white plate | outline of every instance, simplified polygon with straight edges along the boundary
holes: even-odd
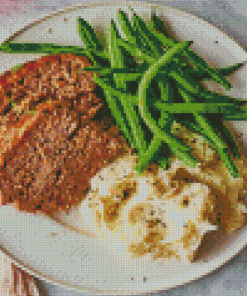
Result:
[[[164,261],[148,262],[145,258],[128,260],[113,246],[107,248],[103,240],[84,236],[42,215],[35,215],[17,212],[12,206],[1,206],[0,211],[0,233],[1,249],[19,266],[35,276],[59,285],[93,294],[143,294],[172,288],[189,282],[205,275],[221,266],[243,249],[247,242],[247,226],[228,237],[216,237],[210,240],[208,246],[197,263],[186,265]],[[180,40],[194,40],[193,49],[214,66],[226,66],[247,59],[247,53],[234,41],[213,26],[198,18],[181,11],[159,4],[157,14],[163,16],[172,29],[173,34]],[[11,37],[14,41],[54,42],[66,45],[82,45],[76,29],[76,19],[79,15],[92,23],[94,27],[107,29],[111,18],[116,19],[116,11],[118,7],[128,12],[125,2],[108,2],[102,1],[102,4],[96,4],[78,7],[53,14],[40,20],[21,30]],[[228,93],[234,97],[247,98],[247,68],[246,66],[230,77],[235,88]],[[38,58],[42,55],[34,54],[1,54],[0,73],[19,63]],[[129,2],[138,14],[146,18],[150,17],[151,6],[155,3],[135,2]],[[245,148],[247,143],[247,131],[245,122],[238,122],[232,126],[237,132],[242,132]],[[222,91],[221,87],[214,85],[217,90]]]

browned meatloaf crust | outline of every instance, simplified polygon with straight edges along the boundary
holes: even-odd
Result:
[[[87,58],[69,54],[64,55],[46,56],[39,59],[25,64],[23,68],[14,72],[8,72],[4,75],[0,77],[0,148],[1,154],[7,153],[12,148],[18,145],[20,140],[25,136],[25,132],[29,130],[39,121],[40,115],[43,111],[51,110],[58,103],[73,109],[84,120],[94,116],[95,112],[101,107],[101,100],[95,96],[92,92],[95,86],[92,80],[92,72],[85,72],[76,73],[81,68],[90,65]],[[0,166],[2,163],[2,158],[0,158]]]
[[[94,87],[94,84],[91,79],[93,74],[92,72],[76,72],[81,68],[89,66],[90,64],[87,58],[83,56],[79,56],[71,54],[62,54],[64,55],[45,56],[35,61],[28,62],[20,69],[13,72],[9,71],[0,77],[0,115],[4,113],[8,108],[11,102],[17,102],[27,98],[31,101],[39,100],[42,97],[47,95],[51,96],[55,96],[57,100],[65,101],[68,99],[74,99],[76,95],[84,94],[93,91]]]
[[[2,165],[0,169],[0,190],[2,194],[2,204],[15,203],[19,209],[30,213],[41,212],[49,215],[59,210],[65,210],[80,202],[89,186],[90,179],[101,167],[106,165],[125,149],[125,141],[119,134],[119,130],[114,126],[107,130],[104,124],[91,119],[102,104],[92,91],[93,89],[85,85],[91,85],[90,78],[85,75],[78,80],[78,85],[74,86],[72,94],[65,90],[69,83],[66,83],[57,90],[55,84],[48,86],[46,95],[40,93],[36,100],[51,100],[54,104],[44,109],[30,127],[29,126],[18,140],[14,139],[10,150],[2,154]],[[19,121],[26,122],[30,119],[12,109],[12,113],[5,114],[0,129],[2,137],[6,142],[6,134],[11,130],[20,130],[22,126]],[[77,68],[82,67],[83,57],[75,57],[75,61],[72,55],[67,55],[68,61],[63,56],[59,61],[58,56],[49,62],[43,70],[46,78],[50,75],[54,79],[49,69],[54,69],[60,63],[67,65],[73,68],[73,62],[80,64]],[[22,100],[33,101],[32,95],[26,89]],[[35,111],[40,110],[41,103],[39,102]],[[64,74],[61,67],[61,74],[55,74],[63,76]],[[80,79],[84,80],[81,86]],[[37,72],[37,67],[32,70]],[[68,77],[69,82],[73,78]],[[18,89],[18,83],[14,86]],[[35,93],[35,87],[31,90]],[[6,126],[7,132],[3,132]],[[16,90],[17,95],[21,92]],[[34,75],[31,70],[30,75]]]

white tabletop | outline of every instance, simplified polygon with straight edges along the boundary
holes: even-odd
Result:
[[[247,50],[247,4],[246,0],[240,0],[236,1],[228,0],[193,0],[185,1],[181,0],[175,1],[170,1],[164,0],[159,2],[191,12],[214,24],[234,38],[237,42]],[[183,295],[198,296],[206,296],[210,295],[217,296],[238,296],[247,295],[247,248],[219,270],[203,278],[178,288],[163,292],[157,293],[154,295],[177,296]],[[85,3],[100,2],[100,0],[96,1],[90,0],[6,0],[0,2],[0,43],[17,30],[35,20],[42,17],[51,12],[60,9]],[[42,296],[78,296],[87,295],[80,292],[73,291],[39,280],[38,283]]]

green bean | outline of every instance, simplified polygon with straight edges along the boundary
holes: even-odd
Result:
[[[162,34],[157,32],[155,27],[151,21],[149,24],[150,28],[152,31],[153,36],[155,36],[159,41],[162,46],[168,47],[172,47],[177,44],[178,44],[178,42],[166,37],[166,36]]]
[[[218,69],[220,73],[221,73],[226,76],[231,74],[238,70],[240,68],[245,64],[247,63],[245,62],[241,63],[238,63],[234,65],[229,66],[224,68],[220,68]],[[205,82],[209,80],[207,79],[211,77],[206,77],[201,81]]]
[[[214,93],[207,92],[206,96],[209,97],[215,101],[215,99],[219,99],[219,102],[228,102],[230,98],[222,96],[220,96]],[[119,74],[124,76],[126,80],[128,80],[127,77],[130,77],[129,81],[130,80],[136,80],[132,78],[135,78],[140,77],[142,73],[122,73],[124,74]],[[191,87],[189,88],[185,86],[187,85],[188,85],[188,79],[186,82],[186,79],[182,85],[186,87],[186,91],[191,90],[195,92],[198,92],[198,88],[194,91],[193,86],[189,86]],[[119,69],[117,70],[116,68],[116,71],[127,71],[127,69],[125,70]],[[166,72],[164,70],[163,72],[159,72],[159,74],[166,74]],[[179,77],[178,80],[181,76],[176,73],[175,72],[176,77]],[[203,90],[203,91],[205,95],[205,90]],[[87,68],[88,70],[91,68]],[[182,81],[180,80],[179,80],[180,82]]]
[[[85,52],[84,54],[80,53],[78,53],[75,55],[82,56],[87,56],[88,58],[94,66],[105,66],[109,64],[104,58],[102,59],[101,57],[97,56],[96,55],[96,54],[89,49],[87,48],[85,48]]]
[[[97,52],[98,57],[92,52],[86,48],[82,48],[78,46],[69,46],[61,45],[54,43],[18,43],[8,42],[10,43],[5,43],[0,46],[0,48],[3,52],[10,53],[36,53],[55,54],[59,54],[72,53],[74,54],[87,56],[91,61],[98,65],[99,65],[99,58],[105,59],[106,55],[103,53]]]
[[[174,96],[173,90],[168,80],[169,79],[166,79],[162,81],[158,81],[158,83],[161,93],[161,101],[167,103],[173,102],[173,94]],[[166,128],[170,127],[171,122],[173,119],[173,115],[170,113],[163,111],[161,113],[161,117],[159,118],[158,123],[159,127],[163,128],[167,127]]]
[[[134,14],[135,16],[135,13],[133,13],[132,16],[130,23],[134,32],[137,34],[137,37],[142,46],[142,51],[149,52],[151,52],[151,44],[150,42],[146,36],[142,31],[137,24],[137,22],[136,18],[133,17]],[[153,56],[153,51],[152,54]]]
[[[152,8],[151,14],[151,18],[149,22],[149,28],[155,30],[162,32],[164,35],[166,32],[166,30],[164,22],[159,16],[158,17],[154,11],[154,7],[150,7]]]
[[[160,88],[161,92],[161,98],[162,102],[164,102],[168,103],[173,101],[173,90],[168,80],[167,79],[164,81],[159,81],[158,84]],[[173,120],[174,122],[173,114],[166,112],[162,110],[161,115],[161,116],[158,121],[158,126],[161,128],[167,130],[170,134],[170,130],[171,126]],[[165,83],[165,88],[164,86]]]
[[[210,75],[205,71],[200,70],[192,68],[187,68],[184,72],[184,76],[192,75],[193,79],[197,81],[197,80],[208,79],[206,80],[210,79]]]
[[[194,94],[199,94],[200,92],[200,87],[196,82],[195,84],[194,80],[188,77],[185,78],[183,74],[183,76],[176,71],[170,71],[169,74],[169,76],[176,80],[178,83],[188,91]]]
[[[5,43],[0,46],[0,50],[6,53],[35,53],[56,54],[63,54],[70,53],[88,56],[91,60],[92,56],[92,53],[90,52],[85,48],[85,49],[78,46],[65,46],[53,43],[20,43],[8,42],[10,43]],[[101,58],[106,58],[107,56],[105,53],[97,52],[97,55]]]
[[[117,79],[127,81],[135,81],[142,76],[143,73],[137,72],[139,73],[114,73],[116,78]]]
[[[78,54],[76,53],[84,54],[86,53],[85,49],[82,48],[78,46],[64,46],[54,43],[18,43],[8,42],[10,43],[5,43],[0,46],[1,51],[2,51],[6,53],[51,53],[55,54],[62,53],[71,53]]]
[[[111,50],[113,52],[112,57],[112,68],[111,68],[114,73],[114,79],[118,88],[122,88],[126,90],[127,90],[128,82],[123,80],[125,79],[118,79],[115,74],[119,72],[123,72],[128,73],[131,71],[136,71],[136,66],[135,64],[135,68],[131,69],[132,66],[133,68],[133,63],[135,63],[133,57],[127,52],[125,48],[121,46],[121,37],[116,27],[116,25],[113,20],[111,26],[111,35],[113,36]]]
[[[97,77],[96,77],[95,81],[96,83],[98,82],[100,86],[104,86],[103,88],[109,92],[107,93],[113,94],[113,95],[118,97],[122,95],[122,96],[125,95],[121,92],[114,89],[108,84],[104,84],[104,82],[102,82],[102,80]],[[174,148],[174,149],[178,148],[184,150],[188,150],[190,149],[182,144],[178,143],[177,143],[175,139],[174,139],[168,134],[166,138],[169,140]],[[134,136],[135,136],[138,138],[141,134],[142,133],[140,129],[138,132],[134,132]],[[190,155],[187,155],[184,151],[183,153],[189,160],[189,161],[186,162],[191,165],[192,162],[190,161]],[[131,95],[127,95],[127,98],[128,98],[132,97],[132,101],[134,101],[136,100],[136,96]],[[133,122],[132,118],[128,121]],[[127,110],[126,115],[127,117],[128,112]],[[125,100],[126,98],[126,97],[124,98]],[[140,144],[139,147],[141,146]],[[123,99],[122,101],[124,101]],[[140,127],[140,124],[139,125]]]
[[[129,55],[130,56],[129,59],[131,59],[133,64],[133,60],[138,63],[143,63],[144,59],[145,56],[147,60],[148,59],[148,55],[147,54],[143,54],[135,44],[130,44],[122,38],[118,31],[116,27],[115,26],[111,28],[113,32],[116,36],[117,37],[118,45],[125,56]],[[149,62],[153,60],[154,59],[150,59]],[[129,72],[128,70],[127,72]]]
[[[127,67],[124,71],[124,69],[115,69],[111,71],[114,71],[116,74],[116,78],[121,80],[128,81],[135,81],[142,76],[147,69],[147,68],[142,69],[141,73],[138,69],[128,70]],[[167,75],[167,71],[159,71],[157,74],[157,80],[161,80]],[[98,72],[101,70],[97,68],[96,67],[96,72]],[[87,67],[87,69],[90,69],[90,67]]]
[[[215,114],[224,113],[228,113],[236,107],[236,104],[232,103],[172,103],[158,102],[154,104],[159,109],[162,111],[172,113],[189,113],[193,114],[202,113],[217,113]]]
[[[136,70],[129,68],[117,68],[103,67],[87,66],[89,67],[79,69],[77,72],[86,71],[92,71],[96,73],[105,74],[117,74],[116,77],[119,78],[117,77],[121,78],[122,75],[120,74],[123,74],[124,81],[130,81],[132,80],[128,80],[128,75],[130,75],[130,78],[132,74],[137,74],[131,72]],[[139,77],[140,76],[142,75],[138,73]],[[135,80],[134,78],[133,80]]]
[[[132,104],[133,107],[138,106],[138,96],[136,95],[134,95],[128,92],[124,92],[120,90],[113,88],[111,84],[107,83],[108,81],[108,79],[105,79],[105,82],[104,80],[100,78],[95,75],[94,78],[95,79],[98,81],[100,81],[100,85],[102,85],[102,88],[107,89],[108,92],[113,96],[119,97],[124,96],[129,103]]]
[[[208,137],[213,141],[222,160],[227,168],[234,178],[237,178],[238,176],[238,169],[234,163],[233,163],[227,150],[228,148],[227,146],[217,134],[214,129],[207,121],[207,119],[202,116],[197,115],[196,118],[196,120],[201,127],[205,132],[206,129]]]
[[[129,130],[128,123],[125,122],[123,114],[124,113],[120,111],[118,106],[119,104],[119,100],[109,92],[108,91],[104,91],[105,97],[112,114],[114,116],[116,123],[123,133],[125,137],[126,138],[133,149],[137,147],[136,138],[135,136],[134,138]],[[95,81],[95,83],[97,79],[96,77]]]
[[[159,79],[158,84],[160,91],[160,95],[161,99],[163,102],[167,102],[168,101],[167,88],[168,83],[166,83],[165,87],[164,85],[164,81],[160,81]]]
[[[78,32],[83,42],[86,49],[86,54],[94,64],[94,66],[110,65],[109,64],[109,60],[110,62],[109,56],[103,51],[104,49],[103,45],[101,43],[98,39],[92,27],[84,19],[78,18],[77,21],[77,26]]]
[[[237,177],[238,176],[238,172],[237,168],[233,162],[232,161],[228,153],[227,152],[227,146],[217,134],[212,126],[208,123],[206,118],[203,116],[196,113],[194,115],[197,123],[200,127],[202,131],[202,132],[212,143],[216,148],[222,160],[229,171],[232,175],[233,177]],[[180,89],[179,90],[179,91],[183,98],[185,99],[186,103],[192,101],[193,103],[193,98],[189,94],[184,91]]]
[[[231,114],[223,114],[223,118],[228,121],[246,121],[247,119],[247,109],[245,108],[240,108],[240,110],[234,114],[235,113]]]
[[[177,54],[182,51],[193,42],[182,42],[182,43],[171,49],[154,64],[147,71],[142,78],[141,82],[138,89],[138,97],[139,101],[138,104],[139,110],[144,121],[151,130],[157,137],[161,137],[170,147],[171,151],[177,155],[181,160],[181,156],[184,161],[192,166],[196,166],[196,161],[192,156],[185,153],[184,150],[190,150],[190,148],[183,144],[178,142],[178,140],[172,137],[158,126],[147,109],[146,100],[146,91],[152,79],[155,75],[161,66],[165,64],[169,64],[172,60],[175,54]]]
[[[136,44],[131,44],[123,39],[120,39],[119,41],[121,46],[123,46],[126,50],[128,52],[134,57],[138,60],[145,61],[149,62],[147,63],[153,63],[155,59],[145,53],[142,52]]]
[[[153,133],[159,133],[160,131],[151,115],[148,111],[147,109],[146,98],[146,91],[152,79],[157,73],[162,66],[167,65],[172,62],[173,59],[175,55],[181,52],[193,42],[191,41],[186,41],[179,44],[168,51],[155,63],[149,68],[143,76],[139,85],[138,89],[139,107],[142,117]]]
[[[163,140],[155,135],[153,138],[146,151],[139,157],[138,162],[136,166],[136,170],[140,173],[141,173],[153,159],[154,155],[161,149],[161,146],[163,142]]]
[[[136,112],[131,104],[126,101],[124,96],[123,94],[120,98],[120,101],[125,111],[126,117],[131,127],[132,133],[133,133],[133,137],[136,137],[136,146],[141,156],[146,147],[146,143],[144,133],[141,127],[140,119],[137,115]]]
[[[113,19],[112,18],[109,33],[108,32],[109,37],[109,53],[111,57],[111,68],[125,68],[126,66],[126,60],[122,47],[119,46],[118,40],[121,38],[117,30],[116,25]],[[121,88],[126,89],[127,85],[126,86],[126,82],[122,81],[123,82],[117,81],[115,80],[117,89],[118,88]]]
[[[101,78],[95,75],[94,78],[95,79],[98,81],[99,81],[103,88],[107,89],[108,92],[113,96],[119,97],[123,95],[124,95],[129,102],[130,103],[134,106],[137,106],[138,102],[138,96],[136,95],[132,95],[131,93],[127,92],[123,92],[114,88],[111,84],[107,83],[108,79],[105,79],[105,81]]]
[[[104,75],[107,74],[111,74],[113,73],[113,69],[112,69],[108,67],[101,67],[89,66],[86,68],[82,68],[78,70],[77,69],[77,73],[84,72],[84,71],[97,73],[100,74]]]
[[[126,13],[120,9],[118,9],[118,21],[124,34],[125,34],[127,40],[131,43],[137,44],[138,47],[143,48],[143,46],[140,41],[140,40],[137,36],[137,34],[133,29],[131,25],[131,23],[128,18]]]
[[[168,80],[166,79],[164,80],[157,81],[160,89],[161,95],[161,100],[164,102],[173,102],[173,90]],[[171,131],[171,127],[172,123],[174,120],[173,115],[166,112],[161,112],[161,115],[159,119],[158,120],[158,126],[163,129],[165,129],[169,134]],[[154,158],[160,163],[161,167],[166,169],[169,163],[169,159],[163,155],[158,159]]]
[[[86,49],[85,52],[85,54],[89,59],[93,65],[98,66],[102,65],[101,64],[95,55],[88,49]]]
[[[183,120],[182,119],[181,124],[184,124],[186,127],[199,134],[201,133],[201,131],[200,127],[196,124],[190,121]],[[207,142],[211,144],[212,144],[211,141],[209,141],[206,139]]]
[[[122,52],[117,43],[117,39],[121,37],[119,35],[118,37],[116,25],[113,19],[111,19],[111,22],[109,34],[109,52],[111,59],[111,68],[125,68],[126,66]]]
[[[196,53],[191,50],[189,50],[186,53],[185,57],[187,57],[192,64],[198,67],[198,69],[203,71],[203,70],[207,71],[210,76],[214,82],[219,83],[227,90],[231,89],[233,87],[229,81],[225,77],[222,73],[209,65],[208,64],[205,60]]]
[[[127,75],[130,74],[134,74],[132,73],[123,73],[125,75],[121,75],[122,73],[114,73],[114,78],[117,84],[118,83],[129,82],[133,81],[137,81],[137,79],[141,76],[136,76],[136,80],[135,78],[134,80],[132,75]]]
[[[183,74],[178,74],[178,73],[174,71],[169,71],[169,76],[173,78],[180,86],[188,92],[194,95],[199,99],[203,99],[205,102],[209,102],[213,100],[214,102],[218,102],[217,101],[226,103],[230,100],[232,100],[232,98],[212,92],[203,88],[199,85],[194,82],[193,79],[189,78],[188,76],[186,77],[185,78]],[[240,102],[240,100],[235,100],[236,102]]]
[[[206,82],[209,78],[210,80],[210,75],[205,71],[199,70],[201,71],[195,71],[197,70],[193,69],[189,68],[191,69],[186,69],[184,72],[185,75],[193,75],[193,78],[197,80],[204,79]],[[231,74],[236,71],[243,66],[246,62],[241,62],[243,63],[237,63],[233,65],[228,66],[224,68],[218,68],[218,71],[224,75],[228,75]]]
[[[107,92],[105,92],[105,97],[112,114],[114,116],[116,123],[120,129],[123,133],[125,137],[129,142],[131,144],[132,148],[135,148],[136,146],[135,140],[133,138],[130,133],[127,125],[124,121],[123,119],[123,115],[119,109],[117,103],[117,99],[115,98],[113,98],[113,96]]]
[[[233,73],[239,69],[244,65],[247,63],[247,61],[244,61],[244,62],[233,64],[235,65],[226,66],[228,67],[218,69],[220,73],[221,72],[224,75],[228,75]]]
[[[104,47],[97,37],[95,32],[94,31],[94,30],[88,22],[81,18],[78,18],[78,31],[86,47],[90,48],[97,51],[103,51],[104,49]]]
[[[188,59],[191,64],[195,68],[199,71],[207,72],[211,79],[217,83],[219,83],[227,90],[228,90],[233,87],[232,86],[231,84],[220,71],[217,70],[212,67],[202,58],[192,50],[189,47],[188,50],[183,52],[182,55],[183,56]],[[152,31],[152,32],[161,43],[164,46],[168,47],[172,47],[179,43],[178,41],[175,41],[171,39],[156,31]]]
[[[169,158],[164,157],[160,159],[158,160],[160,161],[158,161],[161,167],[165,170],[169,169],[168,168],[171,164],[171,159]]]
[[[157,154],[159,150],[160,150],[163,143],[163,140],[158,137],[155,134],[151,142],[148,147],[147,151],[140,157],[139,156],[139,161],[136,167],[137,171],[140,173],[151,161],[156,160],[155,154]],[[173,118],[171,114],[168,114],[164,112],[162,112],[161,117],[158,122],[158,124],[161,128],[165,128],[168,129],[171,125],[172,118]],[[163,156],[162,159],[158,159],[159,163],[161,163],[163,168],[167,168],[167,166],[169,162],[169,160]],[[169,94],[169,89],[166,93],[167,97],[163,99],[170,100],[171,100],[171,98]],[[167,86],[170,83],[166,83]]]
[[[167,127],[169,122],[172,121],[173,115],[168,113],[168,112],[163,111],[162,113],[161,111],[161,115],[158,121],[158,126],[163,129]]]
[[[139,49],[145,50],[145,45],[143,45],[143,43],[140,37],[137,33],[132,27],[128,17],[126,13],[120,9],[118,11],[118,22],[120,25],[121,29],[125,35],[128,42],[129,42],[136,45]]]
[[[224,98],[225,100],[226,101],[227,101],[232,98],[221,95],[215,93],[210,91],[203,88],[192,79],[189,76],[185,77],[185,74],[180,73],[179,75],[178,72],[174,71],[170,71],[169,74],[169,76],[176,80],[177,84],[178,83],[187,91],[193,94],[193,95],[197,95],[199,98],[208,99],[220,99],[222,102]]]
[[[115,92],[119,94],[117,95],[115,94],[118,98],[121,104],[124,109],[126,116],[128,122],[131,127],[132,134],[133,136],[136,140],[136,148],[142,153],[146,147],[146,143],[143,131],[141,127],[140,121],[134,109],[132,104],[126,100],[126,97],[124,93],[119,92]],[[96,76],[94,76],[94,81],[99,84],[104,91],[104,92],[108,92],[110,94],[109,88],[111,88],[109,84],[103,81],[103,80]],[[113,94],[114,96],[114,91]]]
[[[198,92],[199,89],[199,87],[196,87],[196,92]],[[192,89],[192,91],[194,91],[194,89]],[[190,89],[191,90],[191,89]]]
[[[128,42],[124,41],[126,40],[121,39],[121,44],[127,51],[131,53],[132,56],[135,56],[140,58],[151,63],[157,60],[153,57],[152,59],[152,51],[148,50],[146,46],[143,42],[140,35],[132,28],[131,23],[128,18],[125,12],[124,12],[119,9],[118,16],[120,26],[125,35]]]
[[[166,79],[164,80],[159,80],[158,83],[160,89],[161,95],[161,101],[164,102],[172,102],[173,94],[173,90],[168,80]],[[167,72],[164,72],[164,74],[167,74]],[[165,83],[165,87],[164,85]]]
[[[132,13],[132,16],[134,27],[138,33],[142,36],[149,46],[154,56],[157,57],[161,56],[163,54],[163,50],[161,47],[159,42],[156,37],[152,35],[152,33],[149,29],[145,21],[143,21],[141,17],[137,15],[136,14],[133,9],[129,6],[130,9]]]

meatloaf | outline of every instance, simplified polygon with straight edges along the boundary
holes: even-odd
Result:
[[[64,55],[45,56],[35,61],[27,62],[21,69],[14,71],[9,71],[0,77],[0,115],[9,110],[9,104],[15,102],[19,102],[27,98],[31,101],[39,100],[46,95],[53,96],[62,101],[65,101],[69,99],[75,99],[76,95],[84,94],[93,91],[94,85],[92,78],[93,73],[84,71],[77,73],[77,70],[89,66],[90,64],[87,58],[83,56],[79,56],[72,54],[62,54]]]
[[[0,126],[1,146],[0,190],[2,194],[2,204],[13,203],[21,210],[32,213],[41,212],[48,215],[60,210],[65,210],[81,201],[90,186],[90,179],[95,173],[112,160],[120,153],[126,149],[126,144],[117,127],[113,126],[106,130],[104,123],[92,119],[95,113],[103,104],[99,98],[93,93],[94,87],[89,73],[76,74],[75,70],[88,65],[84,57],[79,57],[71,55],[52,57],[45,57],[35,62],[31,62],[31,67],[24,66],[19,72],[19,78],[15,77],[14,73],[7,73],[2,81],[6,83],[2,88],[1,104],[2,122]],[[6,93],[11,90],[11,98],[14,102],[14,108],[10,110],[5,107],[9,99]],[[28,104],[28,110],[33,110],[32,114],[23,112],[24,105]],[[13,79],[13,88],[8,86],[9,79]],[[26,87],[22,88],[23,79]],[[64,77],[62,84],[58,81]],[[36,115],[35,120],[31,119]]]
[[[64,55],[46,56],[34,61],[27,63],[19,70],[12,72],[8,72],[0,78],[0,150],[2,155],[19,144],[19,141],[24,137],[26,132],[32,128],[39,120],[41,113],[51,109],[57,104],[61,104],[70,108],[77,112],[79,117],[84,120],[94,116],[95,112],[101,107],[100,99],[95,96],[92,92],[94,88],[94,84],[92,81],[92,72],[76,72],[81,68],[90,65],[87,58],[69,54]],[[0,166],[4,160],[0,158]]]

